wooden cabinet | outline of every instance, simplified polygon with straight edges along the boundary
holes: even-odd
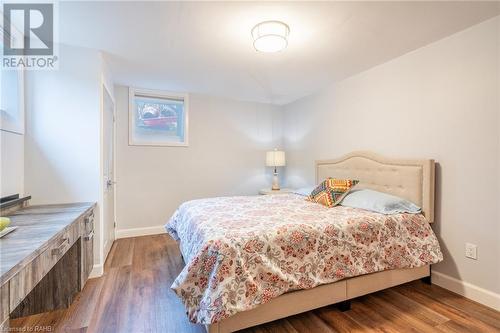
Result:
[[[0,286],[0,332],[8,332],[9,330],[9,282],[6,282],[6,283]]]
[[[34,206],[28,206],[11,213],[10,218],[17,227],[16,231],[2,238],[2,248],[0,252],[0,325],[0,332],[8,330],[8,319],[20,317],[68,307],[83,287],[93,267],[94,208],[95,203],[78,203],[74,204]]]
[[[53,240],[50,243],[43,252],[19,271],[10,281],[10,311],[12,312],[54,266],[54,265],[60,261],[63,256],[77,240],[80,236],[78,223],[75,223],[70,225]]]
[[[82,290],[93,268],[94,261],[93,254],[94,229],[94,212],[93,210],[82,219],[80,227],[82,231],[81,234],[81,275],[80,286]]]

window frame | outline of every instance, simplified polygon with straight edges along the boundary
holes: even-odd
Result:
[[[189,145],[189,103],[189,94],[185,93],[172,92],[168,91],[146,89],[129,87],[129,115],[128,146],[150,146],[173,147],[188,147]],[[135,109],[136,111],[135,99],[136,95],[141,95],[153,98],[174,99],[183,99],[184,121],[184,141],[180,142],[159,142],[155,141],[147,142],[133,142],[133,132],[135,125]]]

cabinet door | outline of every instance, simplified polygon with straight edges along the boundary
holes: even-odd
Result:
[[[80,286],[83,290],[83,288],[93,268],[93,262],[94,264],[93,255],[94,226],[93,219],[93,211],[86,216],[82,222],[83,226],[81,229],[82,230],[81,243],[81,282]]]
[[[5,284],[1,286],[0,287],[0,306],[1,304],[0,311],[0,332],[9,332],[9,282],[5,282]]]
[[[93,239],[94,231],[92,231],[90,235],[84,237],[85,255],[84,281],[86,281],[88,278],[93,268]]]

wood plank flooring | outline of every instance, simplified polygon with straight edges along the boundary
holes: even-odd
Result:
[[[116,240],[105,265],[105,273],[103,277],[89,280],[83,290],[69,309],[50,312],[28,317],[11,320],[12,331],[31,332],[36,327],[45,331],[58,332],[176,332],[205,332],[202,326],[191,324],[187,319],[182,304],[169,287],[183,266],[177,244],[166,234]],[[259,333],[282,332],[292,333],[375,332],[500,332],[500,313],[436,286],[430,286],[417,281],[353,300],[351,310],[341,313],[336,306],[329,306],[239,332],[241,333]]]

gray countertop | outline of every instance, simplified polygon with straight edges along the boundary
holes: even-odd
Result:
[[[0,239],[0,285],[7,281],[19,271],[25,265],[45,250],[51,240],[80,217],[94,207],[95,203],[76,203],[70,204],[29,206],[15,212],[8,216],[11,220],[11,226],[17,226],[18,228]]]

